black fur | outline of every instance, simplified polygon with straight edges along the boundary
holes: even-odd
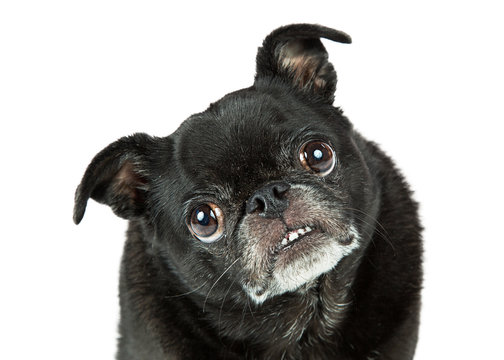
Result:
[[[317,25],[299,24],[277,29],[266,38],[257,55],[257,73],[253,86],[227,95],[203,112],[190,117],[170,137],[158,138],[138,134],[118,140],[99,153],[90,164],[76,192],[74,222],[80,223],[89,197],[112,207],[117,215],[130,220],[121,268],[120,291],[121,317],[118,359],[412,359],[417,341],[422,274],[421,265],[422,249],[417,209],[407,184],[390,159],[374,144],[362,138],[339,109],[332,106],[336,84],[336,75],[319,37],[350,44],[349,35]],[[311,216],[312,222],[333,226],[346,236],[338,246],[343,249],[355,240],[347,230],[354,224],[358,235],[358,245],[329,270],[291,290],[276,294],[272,292],[263,301],[246,291],[248,284],[259,284],[269,290],[275,270],[266,274],[263,282],[250,278],[247,261],[277,260],[276,255],[264,260],[250,243],[257,242],[257,250],[272,239],[251,235],[265,233],[275,236],[273,224],[287,223]],[[188,229],[187,220],[196,205],[207,202],[218,204],[225,216],[223,238],[207,244],[197,240]],[[311,140],[322,140],[332,145],[338,163],[329,175],[321,178],[302,167],[298,155],[301,144]],[[273,195],[284,199],[273,216],[254,215],[260,204],[245,206],[256,192],[276,182],[283,184],[282,194]],[[296,264],[309,266],[302,257]]]

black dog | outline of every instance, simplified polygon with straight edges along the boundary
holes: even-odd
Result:
[[[227,95],[203,112],[192,116],[168,137],[156,138],[139,133],[114,142],[97,155],[90,164],[76,193],[74,221],[80,223],[89,197],[110,206],[117,215],[130,220],[121,269],[120,291],[121,317],[118,359],[412,359],[417,341],[422,274],[421,265],[422,249],[417,207],[403,178],[386,155],[356,132],[341,110],[332,106],[336,84],[336,75],[320,37],[347,44],[352,42],[347,34],[321,26],[301,24],[278,28],[267,37],[257,55],[257,72],[253,86]]]

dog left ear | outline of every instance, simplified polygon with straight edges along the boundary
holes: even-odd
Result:
[[[139,133],[128,137],[124,137],[111,144],[97,154],[89,165],[75,194],[75,201],[73,219],[76,224],[80,223],[84,215],[88,199],[92,198],[96,201],[110,206],[116,215],[126,219],[138,218],[143,215],[146,209],[146,196],[149,189],[148,158],[147,156],[152,149],[155,139],[145,134]]]
[[[304,24],[293,24],[276,29],[265,39],[261,48],[259,48],[256,60],[257,71],[255,81],[255,86],[260,86],[263,80],[269,81],[273,78],[282,78],[293,86],[304,91],[320,95],[331,103],[333,102],[337,79],[333,66],[328,60],[328,54],[319,38],[323,38],[342,43],[351,43],[350,36],[340,31],[318,25]]]

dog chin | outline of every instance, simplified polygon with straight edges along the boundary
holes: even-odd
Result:
[[[266,276],[262,276],[264,281],[259,285],[248,283],[243,284],[243,288],[255,304],[260,305],[270,298],[290,292],[302,291],[302,289],[310,288],[312,283],[323,274],[333,270],[341,260],[355,249],[359,247],[360,237],[355,227],[351,224],[345,233],[337,238],[313,229],[311,233],[292,243],[283,244],[276,252],[274,261],[271,270]]]

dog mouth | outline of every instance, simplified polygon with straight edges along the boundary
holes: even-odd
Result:
[[[303,227],[302,227],[288,231],[278,245],[275,252],[277,253],[281,251],[286,251],[292,248],[295,244],[299,242],[303,239],[308,236],[317,233],[322,232],[313,225],[308,225]]]
[[[359,247],[360,237],[356,228],[352,223],[342,224],[337,228],[326,227],[322,224],[310,220],[309,225],[305,225],[307,222],[285,228],[285,226],[285,222],[278,224],[277,233],[281,224],[284,228],[278,236],[272,237],[274,229],[265,230],[261,233],[262,237],[252,238],[256,241],[250,242],[244,257],[247,261],[244,266],[246,277],[243,283],[243,287],[255,304],[261,304],[268,298],[290,292],[294,292],[303,286],[312,286],[319,276],[335,268],[341,259],[348,255],[355,249]]]
[[[259,304],[272,297],[291,292],[302,291],[316,285],[316,280],[322,275],[336,268],[340,261],[360,246],[360,235],[354,221],[336,207],[314,192],[311,187],[293,186],[287,194],[289,205],[280,217],[266,218],[256,213],[247,214],[240,225],[240,237],[243,241],[243,273],[242,286],[253,302]]]
[[[311,221],[307,226],[307,222],[285,228],[280,236],[267,242],[268,237],[265,232],[261,241],[256,241],[246,256],[249,262],[244,265],[245,270],[250,272],[247,279],[243,284],[245,290],[256,304],[261,304],[268,298],[288,292],[293,292],[306,284],[313,284],[318,277],[334,268],[342,258],[346,256],[359,246],[359,236],[357,230],[353,224],[343,225],[336,231],[331,228],[327,228],[323,224]]]

